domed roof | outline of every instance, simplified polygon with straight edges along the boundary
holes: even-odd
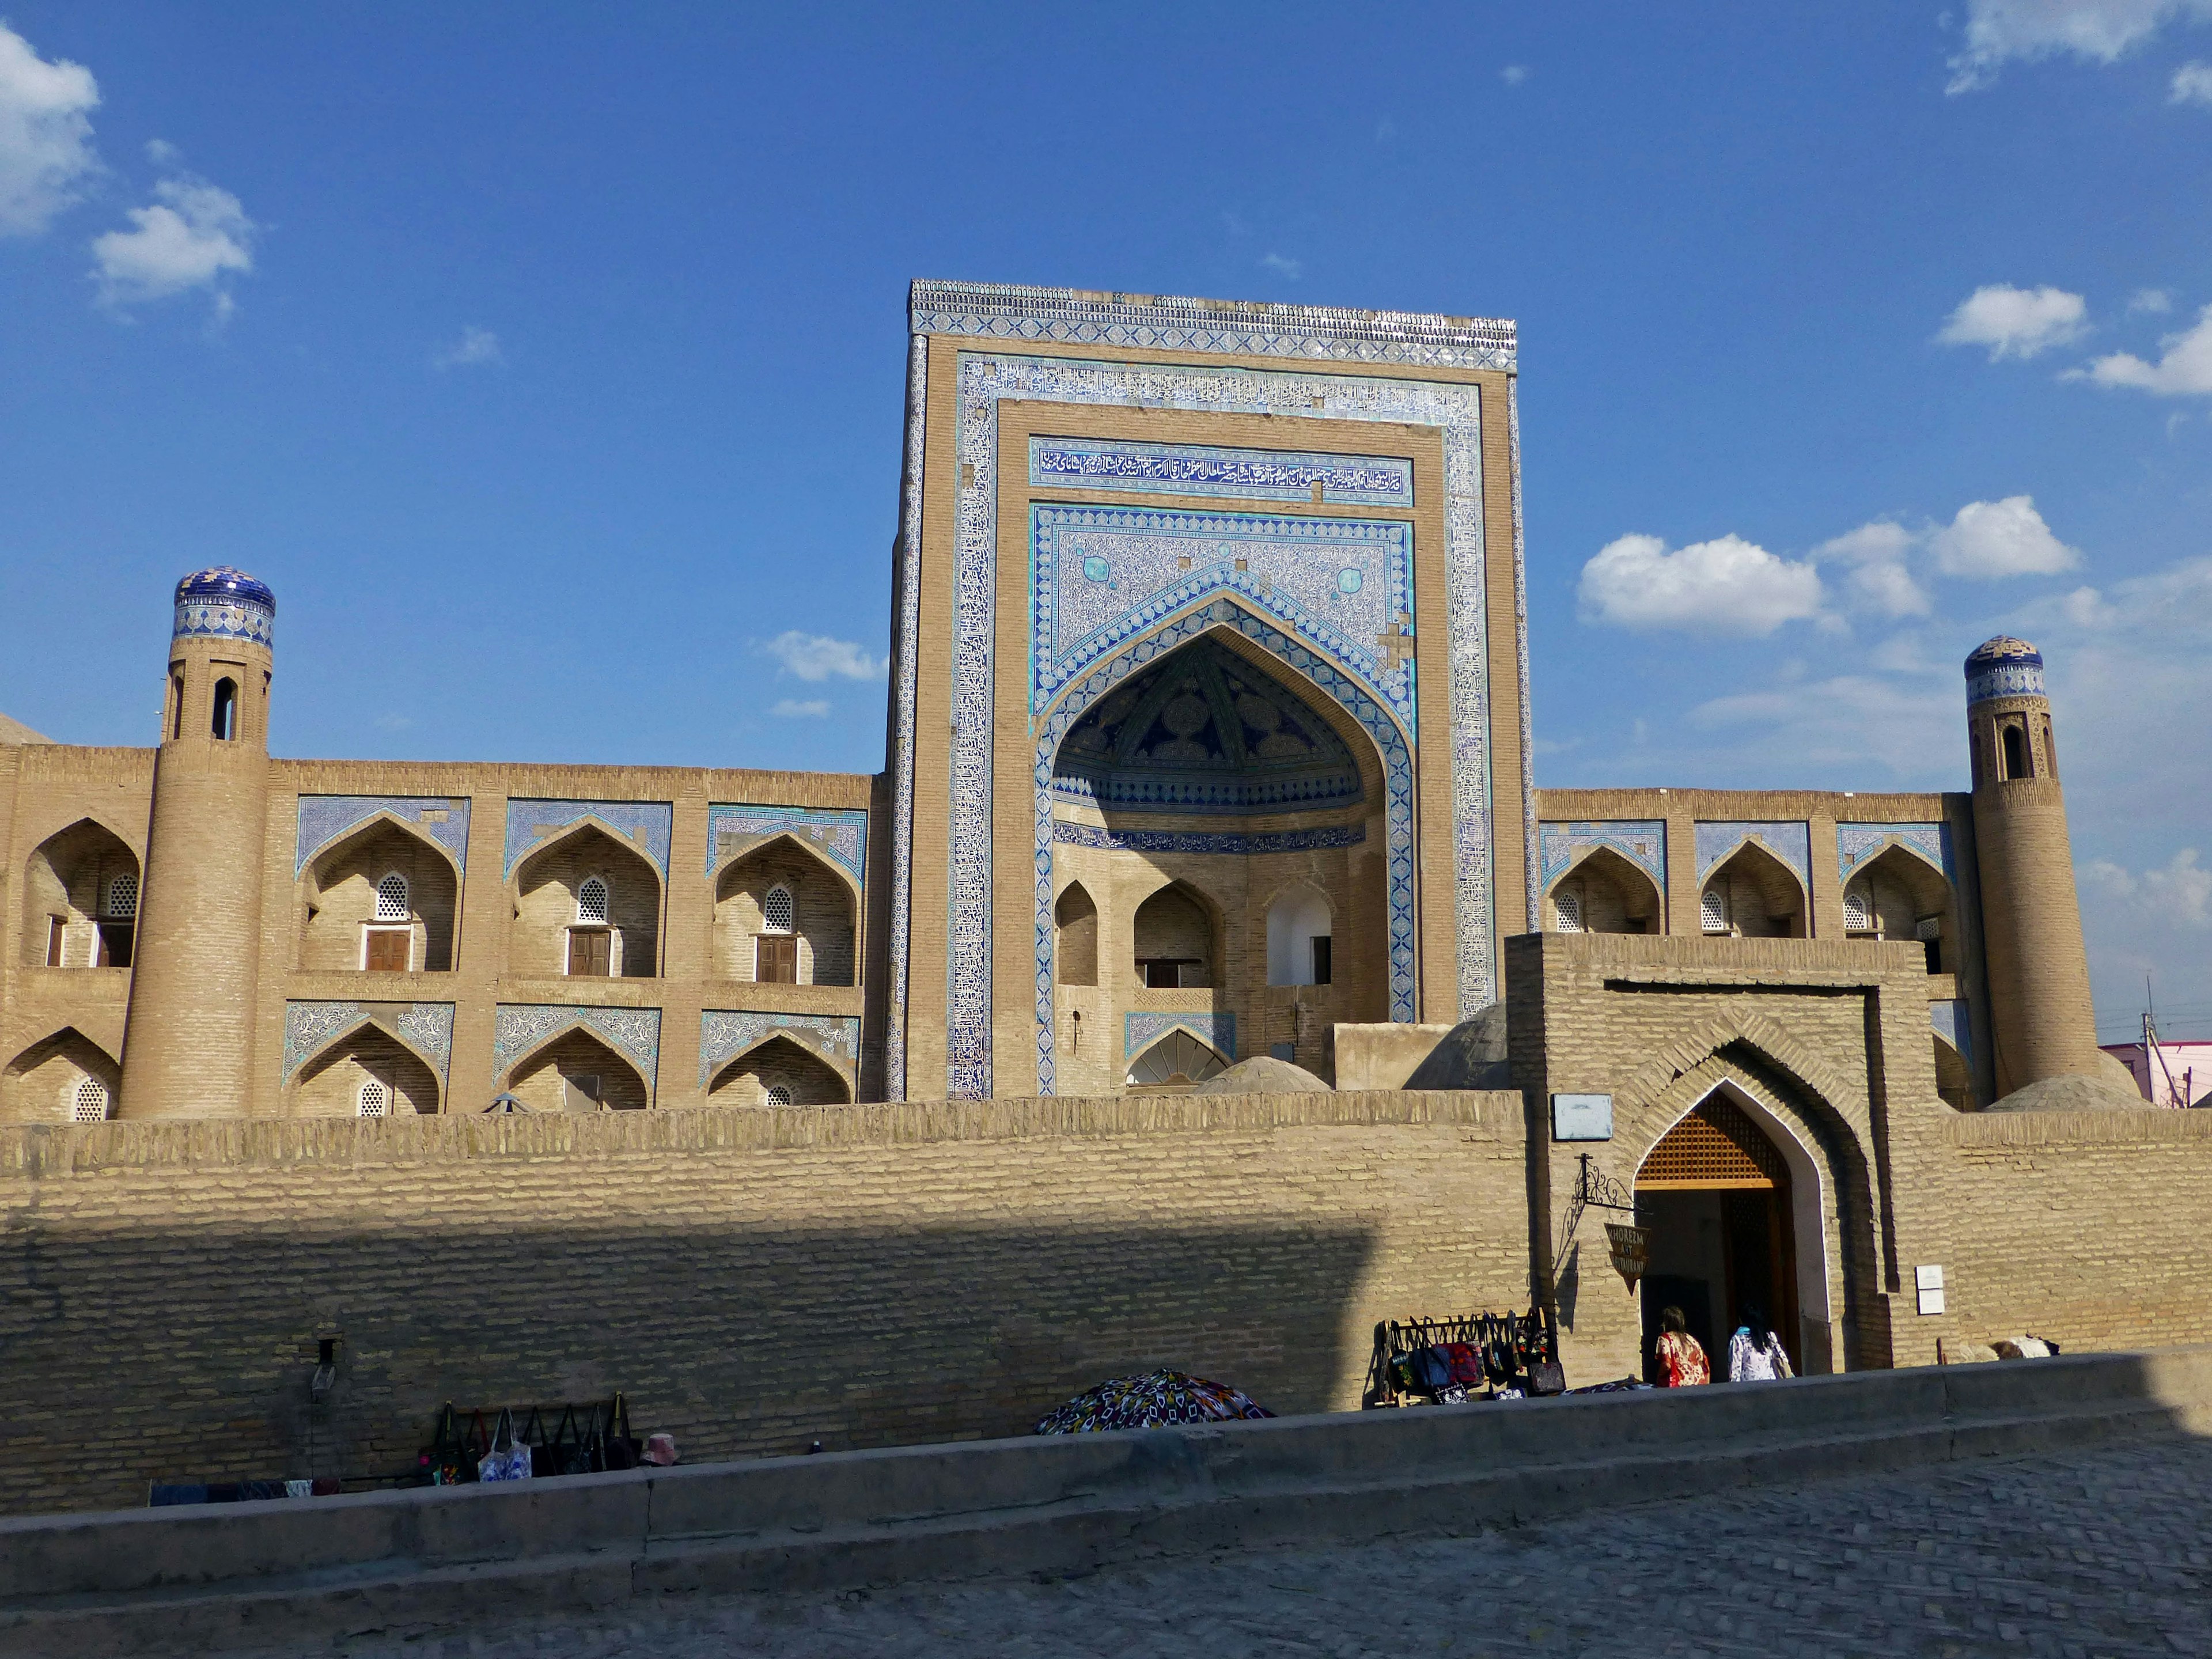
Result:
[[[192,599],[227,600],[257,604],[274,613],[275,603],[272,591],[262,581],[232,567],[218,566],[198,570],[185,576],[178,582],[175,596],[179,604]]]
[[[1965,672],[1971,676],[1979,670],[2002,664],[2019,664],[2040,667],[2044,663],[2039,653],[2032,644],[2014,637],[2000,635],[1992,638],[1976,648],[1965,660]]]

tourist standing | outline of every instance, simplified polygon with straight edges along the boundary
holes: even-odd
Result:
[[[1655,1346],[1660,1386],[1674,1387],[1706,1384],[1711,1380],[1708,1358],[1701,1345],[1687,1332],[1686,1318],[1680,1306],[1669,1306],[1661,1310],[1661,1333]]]
[[[1731,1338],[1729,1349],[1729,1380],[1732,1382],[1787,1379],[1794,1374],[1778,1334],[1765,1322],[1763,1313],[1754,1306],[1744,1310],[1743,1322]]]

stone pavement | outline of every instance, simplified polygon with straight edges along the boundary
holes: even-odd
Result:
[[[1962,1656],[2212,1656],[2212,1441],[1935,1467],[1923,1474],[1837,1481],[1647,1505],[1459,1539],[1404,1539],[1348,1549],[1275,1548],[1170,1561],[1070,1579],[905,1586],[888,1590],[678,1599],[593,1616],[534,1619],[522,1605],[488,1607],[465,1627],[370,1633],[290,1653],[404,1659],[690,1659],[756,1655],[933,1659],[951,1656],[1393,1656],[1393,1659],[1528,1655]]]

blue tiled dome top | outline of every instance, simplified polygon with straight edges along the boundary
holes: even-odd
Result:
[[[1970,654],[1964,664],[1970,704],[1995,697],[2045,695],[2044,659],[2033,644],[2011,636],[1997,636],[1984,643]]]
[[[273,645],[274,594],[267,586],[249,574],[228,567],[214,567],[189,574],[176,585],[173,636],[210,636],[241,639],[267,647]]]

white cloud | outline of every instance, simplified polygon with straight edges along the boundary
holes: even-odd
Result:
[[[1500,77],[1508,86],[1517,86],[1526,82],[1532,72],[1527,65],[1514,64],[1506,66],[1500,70]]]
[[[1954,74],[1946,90],[1954,94],[1988,87],[2006,61],[2038,59],[2062,52],[2104,65],[2112,63],[2171,21],[2212,19],[2212,0],[1967,0],[1964,50],[1948,61]]]
[[[192,175],[181,174],[161,180],[155,187],[155,205],[126,210],[134,229],[106,233],[94,240],[94,274],[102,303],[116,308],[151,301],[200,287],[214,289],[219,314],[231,307],[225,283],[230,276],[252,270],[252,242],[258,228],[234,194]]]
[[[2212,305],[2203,308],[2196,324],[2185,331],[2165,337],[2161,341],[2162,355],[2155,364],[2128,352],[2096,358],[2086,370],[2069,371],[2068,378],[2084,378],[2106,386],[2135,388],[2161,396],[2212,395]]]
[[[1937,531],[1929,538],[1940,570],[1945,574],[1979,579],[2054,574],[2072,568],[2080,562],[2079,551],[2058,541],[2037,510],[2031,496],[2021,495],[1994,501],[1974,501],[1960,508],[1949,526]]]
[[[2187,847],[2175,853],[2165,867],[2147,869],[2138,875],[2112,861],[2097,859],[2081,867],[2084,880],[2149,915],[2170,922],[2177,921],[2200,927],[2212,925],[2212,869],[2199,867],[2197,849]]]
[[[825,718],[830,714],[830,704],[825,699],[804,700],[782,699],[775,704],[771,711],[774,715],[784,718]]]
[[[2126,309],[2131,313],[2166,313],[2172,310],[2172,297],[2169,290],[2147,288],[2136,290],[2130,297]]]
[[[457,343],[434,356],[431,361],[434,368],[444,369],[464,366],[502,364],[504,360],[497,335],[490,331],[472,325],[465,325]]]
[[[1577,591],[1579,615],[1584,622],[1641,629],[1677,628],[1700,631],[1764,635],[1790,621],[1809,619],[1820,613],[1823,587],[1811,563],[1790,562],[1732,534],[1669,552],[1658,537],[1631,533],[1607,544],[1583,567]]]
[[[1815,768],[1847,778],[1872,763],[1899,781],[1926,781],[1931,757],[1948,757],[1963,752],[1962,692],[1949,676],[1918,675],[1893,678],[1868,674],[1848,674],[1816,680],[1784,681],[1768,689],[1714,698],[1691,710],[1692,726],[1725,736],[1726,764],[1756,774],[1801,775]]]
[[[2047,348],[2076,338],[2085,327],[2086,304],[2083,296],[2048,286],[2027,290],[2005,284],[1990,284],[1978,289],[1955,309],[1935,338],[1942,344],[1988,345],[1992,362],[2007,356],[2032,357]]]
[[[784,671],[805,682],[818,683],[833,677],[865,681],[884,673],[887,664],[873,658],[858,644],[789,629],[767,643],[763,649],[778,661]]]
[[[2192,61],[2179,66],[2172,76],[2170,90],[2170,101],[2177,104],[2190,103],[2212,107],[2212,64]]]
[[[1262,256],[1257,264],[1290,281],[1297,281],[1303,274],[1303,262],[1271,252]]]
[[[1860,607],[1891,618],[1929,614],[1933,605],[1929,595],[1906,567],[1906,557],[1924,539],[1893,520],[1876,520],[1834,538],[1813,550],[1812,562],[1840,562],[1849,567],[1844,583],[1846,596]]]
[[[26,40],[0,21],[0,234],[33,235],[44,230],[55,215],[78,199],[83,181],[99,170],[88,112],[100,103],[95,80],[88,70],[71,62],[42,60]]]

